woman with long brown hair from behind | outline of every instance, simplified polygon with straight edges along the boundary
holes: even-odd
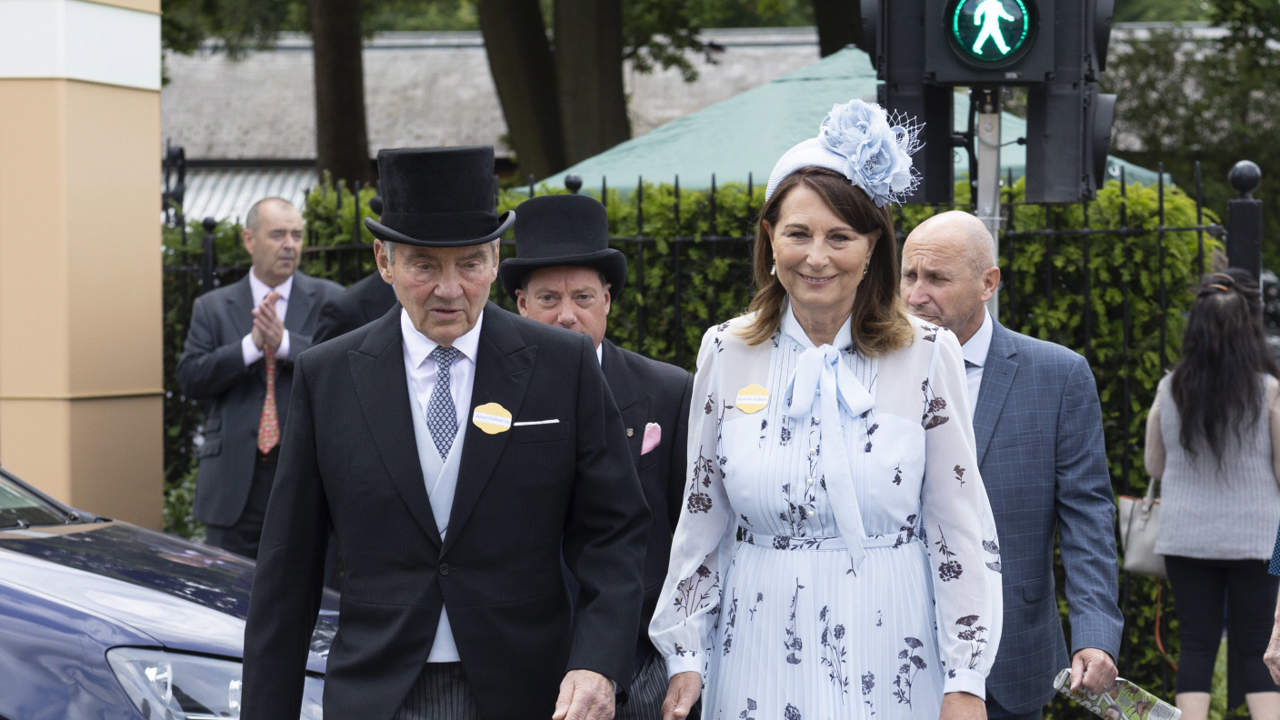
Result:
[[[1242,689],[1253,719],[1280,720],[1280,691],[1261,660],[1266,647],[1280,579],[1266,572],[1280,515],[1280,371],[1268,350],[1262,328],[1260,296],[1256,282],[1241,270],[1231,269],[1205,276],[1197,290],[1183,337],[1182,358],[1160,382],[1148,419],[1145,463],[1153,482],[1160,482],[1162,513],[1156,551],[1164,556],[1179,620],[1180,649],[1176,701],[1186,720],[1203,720],[1207,717],[1214,664],[1222,635],[1224,608],[1227,618],[1229,687]],[[1239,704],[1238,690],[1228,701]]]

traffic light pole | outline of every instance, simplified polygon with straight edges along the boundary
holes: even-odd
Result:
[[[977,105],[976,153],[978,172],[976,191],[978,217],[987,227],[993,239],[993,253],[998,264],[1001,219],[1000,208],[1000,157],[1001,135],[1000,92],[998,87],[974,88],[971,92],[971,102]],[[988,310],[994,319],[998,319],[998,291],[987,303]]]

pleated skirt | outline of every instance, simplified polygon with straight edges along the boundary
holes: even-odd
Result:
[[[739,544],[724,578],[723,597],[709,660],[703,718],[749,720],[859,720],[909,718],[938,718],[945,672],[939,660],[934,605],[926,547],[916,538],[900,544],[893,539],[869,543],[862,566],[854,575],[847,550],[837,537],[815,543],[755,536]]]

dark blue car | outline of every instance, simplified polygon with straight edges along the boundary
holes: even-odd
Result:
[[[62,505],[0,468],[0,720],[138,719],[157,720],[202,720],[239,717],[243,636],[254,563],[223,551]],[[302,718],[319,720],[325,660],[337,625],[336,596],[327,591],[311,644]]]

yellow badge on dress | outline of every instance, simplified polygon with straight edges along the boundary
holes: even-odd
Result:
[[[472,423],[486,434],[492,435],[508,431],[512,425],[512,414],[498,403],[490,402],[476,407],[473,412]]]
[[[765,408],[768,404],[769,394],[767,389],[758,384],[751,384],[740,389],[737,394],[734,407],[746,414],[753,414]]]

